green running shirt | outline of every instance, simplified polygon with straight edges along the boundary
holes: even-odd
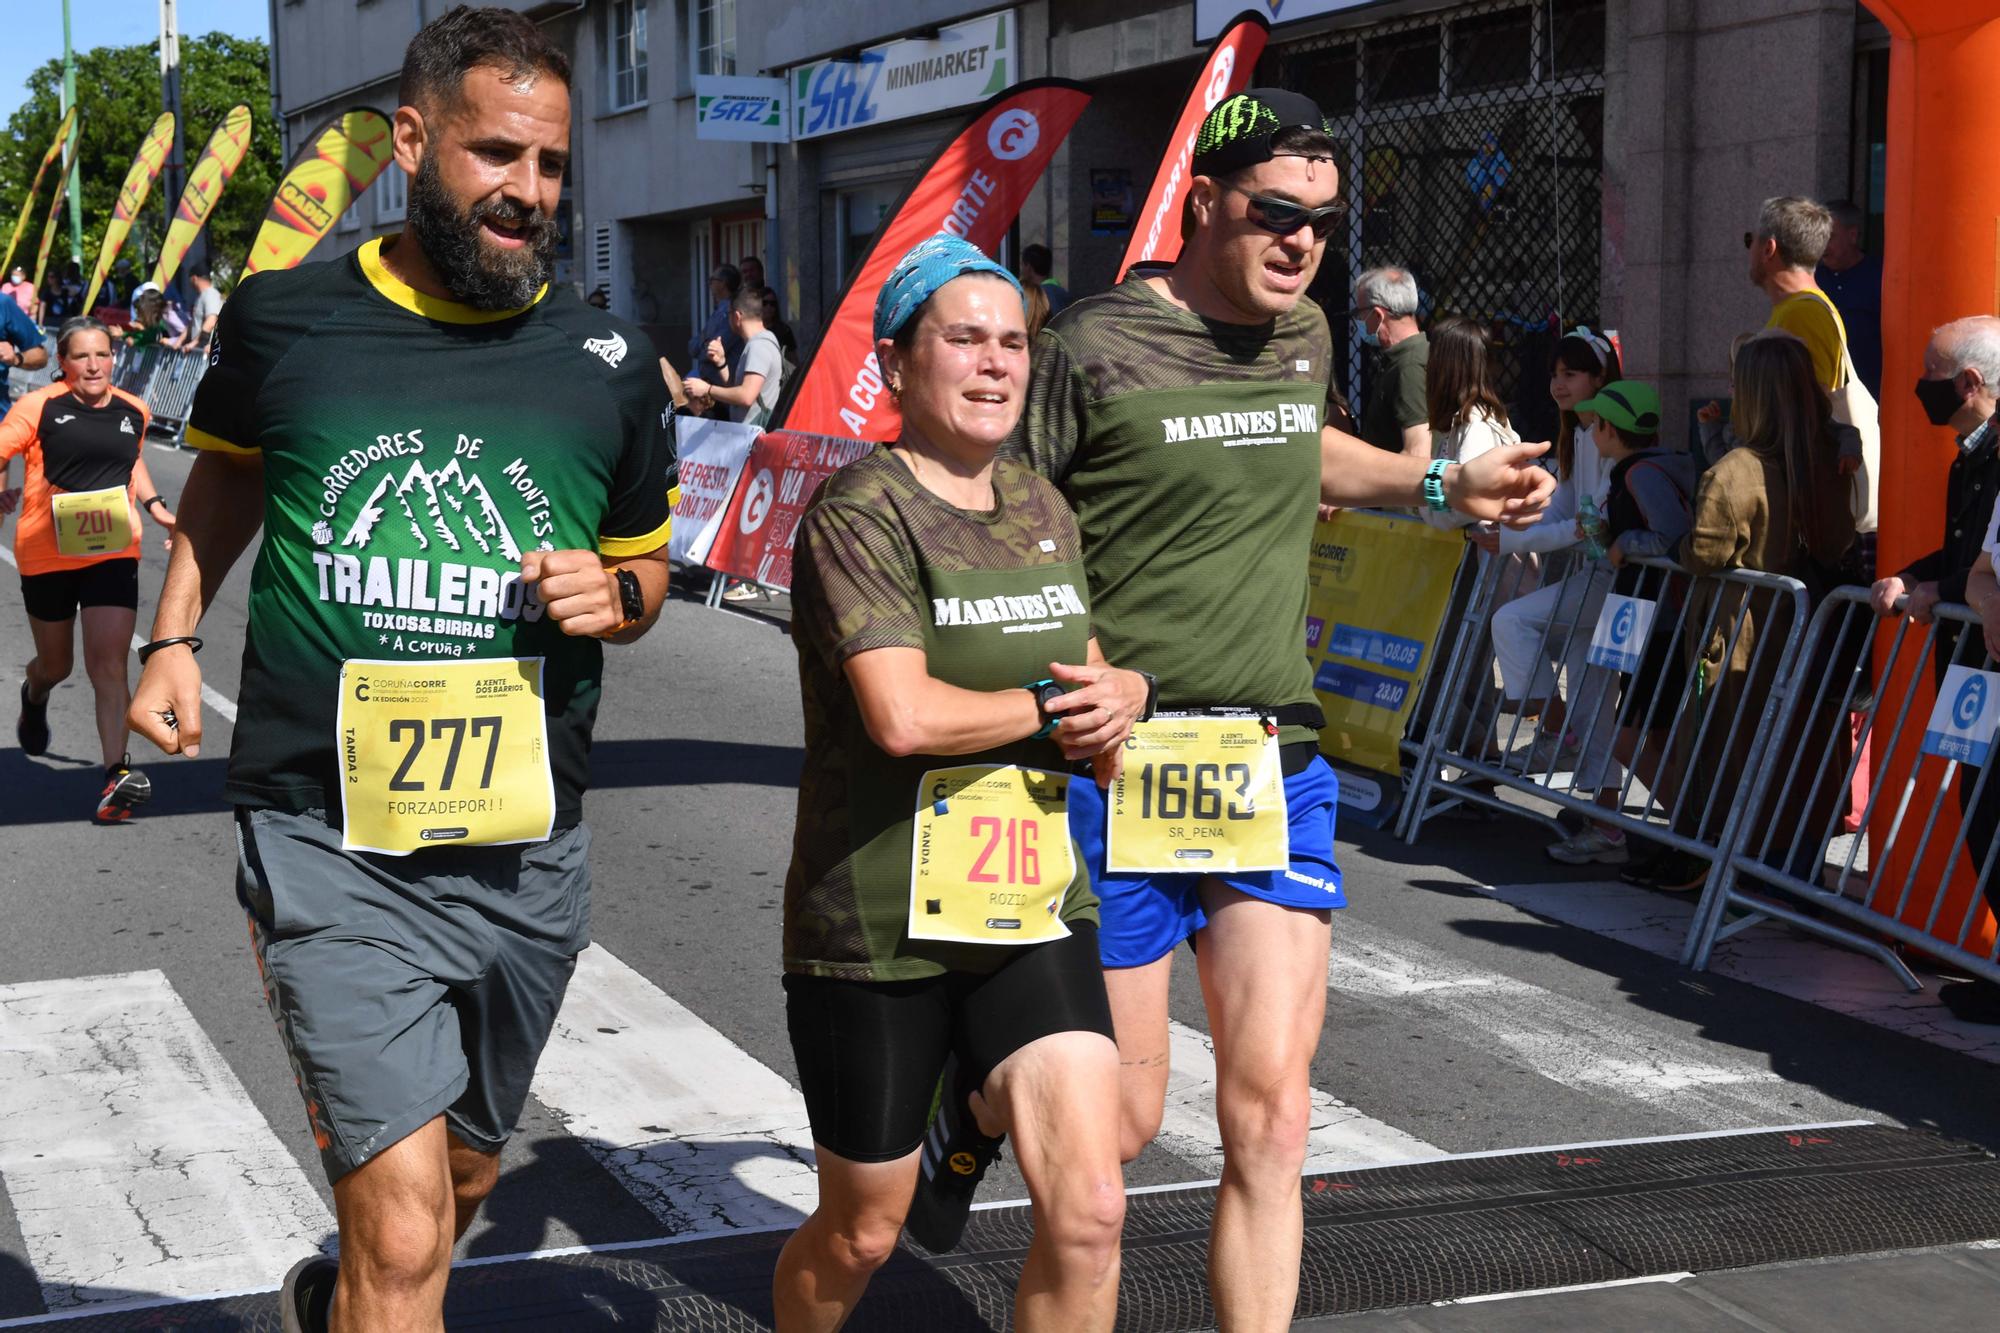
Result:
[[[344,659],[439,660],[544,656],[544,696],[558,828],[580,820],[589,741],[601,687],[602,644],[563,634],[516,576],[524,551],[585,548],[613,558],[647,554],[668,540],[667,472],[672,459],[670,406],[651,343],[644,333],[555,289],[518,312],[486,312],[416,293],[382,268],[379,239],[340,259],[247,278],[222,309],[213,354],[191,410],[187,440],[199,448],[261,454],[265,495],[263,537],[252,572],[240,698],[224,798],[235,804],[340,815],[335,740],[337,674]]]
[[[1007,448],[1059,486],[1078,516],[1099,646],[1112,664],[1155,674],[1162,708],[1316,705],[1304,641],[1309,548],[1320,495],[1320,436],[1332,367],[1331,335],[1318,305],[1307,299],[1268,325],[1221,324],[1176,307],[1135,276],[1113,289],[1067,307],[1037,337],[1025,414]],[[1285,742],[1314,739],[1307,728],[1286,727]]]
[[[805,757],[784,910],[784,967],[790,972],[864,981],[915,980],[950,970],[991,972],[1012,952],[1007,946],[912,940],[907,936],[914,815],[922,776],[929,769],[986,763],[1062,771],[1067,765],[1053,740],[1028,740],[964,756],[889,756],[869,739],[843,665],[871,648],[904,647],[924,650],[930,676],[972,691],[999,691],[1045,679],[1051,662],[1086,662],[1091,631],[1076,526],[1055,488],[1017,463],[1002,459],[993,470],[996,509],[978,514],[952,507],[920,485],[886,447],[843,468],[829,478],[800,523],[794,566],[794,623],[805,724]],[[1072,848],[1077,868],[1059,908],[1062,920],[1097,919],[1097,903],[1081,853]]]

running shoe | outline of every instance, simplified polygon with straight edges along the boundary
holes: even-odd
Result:
[[[280,1292],[280,1310],[283,1333],[324,1333],[329,1328],[330,1308],[338,1273],[337,1261],[323,1254],[315,1254],[299,1261],[285,1276]]]
[[[1628,863],[1630,856],[1625,835],[1619,832],[1606,830],[1593,825],[1579,833],[1548,846],[1546,852],[1550,859],[1568,865],[1602,864],[1621,865]]]
[[[18,743],[26,755],[39,756],[47,752],[51,736],[47,718],[47,699],[38,704],[31,701],[28,682],[24,678],[20,691],[21,707],[16,730]]]
[[[983,1134],[978,1128],[968,1102],[973,1089],[962,1082],[960,1065],[955,1055],[948,1060],[941,1078],[939,1104],[921,1148],[921,1173],[905,1225],[907,1232],[934,1255],[949,1252],[960,1243],[978,1183],[998,1156],[1004,1139]]]
[[[758,600],[763,595],[757,586],[748,582],[738,581],[731,586],[722,594],[723,600],[734,603],[738,603]]]
[[[106,771],[107,781],[95,811],[94,821],[101,824],[121,823],[128,819],[134,809],[149,800],[152,793],[150,781],[144,772],[131,768],[128,755]]]
[[[1676,850],[1668,850],[1656,859],[1629,868],[1620,875],[1621,880],[1642,887],[1669,892],[1687,892],[1700,890],[1704,885],[1710,870],[1710,863],[1699,856]]]

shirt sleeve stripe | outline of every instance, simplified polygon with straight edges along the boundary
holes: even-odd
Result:
[[[255,455],[261,453],[261,449],[242,446],[190,425],[185,431],[185,442],[198,449],[243,455]]]
[[[641,536],[627,537],[599,536],[599,554],[616,558],[637,556],[649,553],[667,544],[670,536],[672,521],[670,517],[652,532]]]

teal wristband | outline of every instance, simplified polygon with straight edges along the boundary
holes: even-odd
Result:
[[[1449,508],[1445,493],[1443,478],[1452,460],[1440,458],[1431,461],[1425,473],[1422,484],[1423,497],[1429,509],[1435,512],[1446,512]]]
[[[1061,717],[1048,711],[1046,704],[1066,691],[1055,682],[1046,678],[1024,686],[1035,700],[1042,722],[1041,728],[1032,734],[1028,739],[1042,739],[1052,734],[1060,724]]]

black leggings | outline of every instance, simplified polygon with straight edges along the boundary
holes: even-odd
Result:
[[[1068,938],[1024,949],[993,973],[954,972],[908,982],[851,981],[797,974],[785,975],[788,1027],[815,1142],[840,1157],[855,1162],[887,1162],[903,1157],[918,1148],[929,1120],[940,1073],[948,1055],[955,1051],[969,1083],[978,1087],[1003,1060],[1041,1037],[1069,1031],[1096,1032],[1115,1040],[1098,952],[1097,928],[1087,921],[1072,921]]]

